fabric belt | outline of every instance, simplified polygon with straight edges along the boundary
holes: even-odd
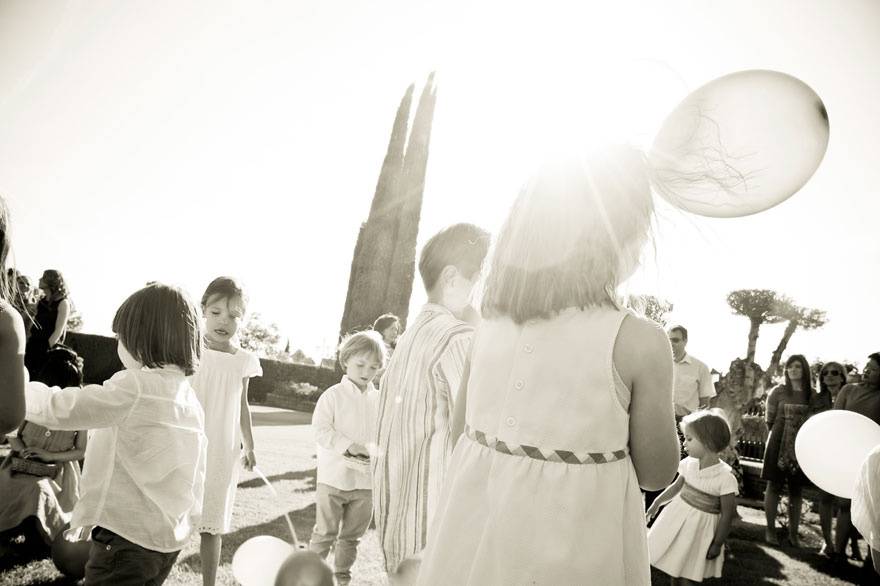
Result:
[[[713,495],[700,490],[685,482],[680,493],[682,500],[692,507],[704,512],[714,514],[720,514],[721,510],[721,500],[719,496]]]
[[[503,441],[490,436],[485,433],[465,425],[465,435],[472,440],[493,450],[506,454],[532,458],[536,460],[558,462],[570,464],[600,464],[618,461],[628,457],[629,452],[627,447],[609,452],[578,452],[554,449],[547,449],[524,445],[518,445]]]

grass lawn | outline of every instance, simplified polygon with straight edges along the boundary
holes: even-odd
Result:
[[[231,572],[231,558],[237,547],[250,537],[267,534],[291,541],[284,513],[290,514],[301,542],[307,543],[314,520],[314,497],[316,470],[310,414],[257,406],[254,410],[255,434],[259,467],[272,483],[279,495],[277,499],[255,474],[244,473],[240,480],[233,521],[234,532],[224,537],[218,584],[235,584]],[[762,543],[764,523],[762,510],[739,506],[741,519],[736,522],[728,544],[723,578],[706,582],[721,585],[757,585],[838,586],[846,584],[873,583],[867,580],[877,577],[862,573],[859,563],[834,573],[825,560],[816,553],[820,543],[816,515],[808,515],[802,528],[803,549],[771,548]],[[50,560],[4,557],[0,562],[0,585],[49,585],[71,584],[55,568]],[[375,532],[370,530],[360,545],[358,559],[353,569],[353,586],[386,584]],[[197,586],[201,584],[198,538],[194,538],[182,552],[166,585]],[[653,585],[669,584],[668,578],[656,570],[652,572]]]

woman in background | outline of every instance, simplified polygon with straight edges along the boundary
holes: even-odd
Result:
[[[66,285],[62,274],[56,270],[45,270],[39,282],[39,288],[43,293],[43,297],[38,303],[32,332],[27,342],[25,358],[25,364],[29,372],[31,379],[36,379],[46,359],[47,352],[55,345],[63,342],[66,331],[66,326],[71,308]]]

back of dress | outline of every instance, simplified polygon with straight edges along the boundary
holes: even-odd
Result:
[[[642,494],[628,453],[629,431],[629,393],[613,366],[613,347],[626,312],[611,306],[584,310],[570,309],[551,319],[517,325],[507,319],[486,320],[476,332],[468,390],[465,437],[457,444],[418,584],[650,584]]]

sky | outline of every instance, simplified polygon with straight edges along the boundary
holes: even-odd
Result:
[[[279,325],[285,340],[315,357],[330,355],[338,332],[358,228],[366,219],[399,100],[411,82],[419,93],[428,73],[435,70],[438,94],[418,244],[447,224],[469,220],[496,233],[518,188],[547,145],[612,137],[648,147],[665,117],[688,93],[721,76],[741,70],[772,69],[800,78],[822,98],[830,116],[831,134],[825,158],[808,183],[793,197],[765,212],[741,218],[707,218],[682,212],[657,198],[657,225],[642,267],[623,287],[623,291],[654,294],[675,303],[670,321],[688,326],[691,352],[722,372],[746,350],[748,319],[730,314],[726,293],[741,288],[774,288],[802,305],[827,311],[828,323],[819,330],[796,333],[787,349],[814,359],[863,361],[880,348],[878,204],[880,127],[880,3],[870,1],[638,2],[422,2],[406,0],[297,2],[42,1],[0,0],[0,191],[12,210],[13,264],[36,280],[46,267],[62,270],[87,332],[109,334],[113,314],[125,297],[151,279],[179,284],[197,298],[213,277],[227,273],[243,279],[251,297],[250,310]],[[785,326],[762,327],[756,360],[766,366]],[[410,315],[426,300],[417,280]]]

